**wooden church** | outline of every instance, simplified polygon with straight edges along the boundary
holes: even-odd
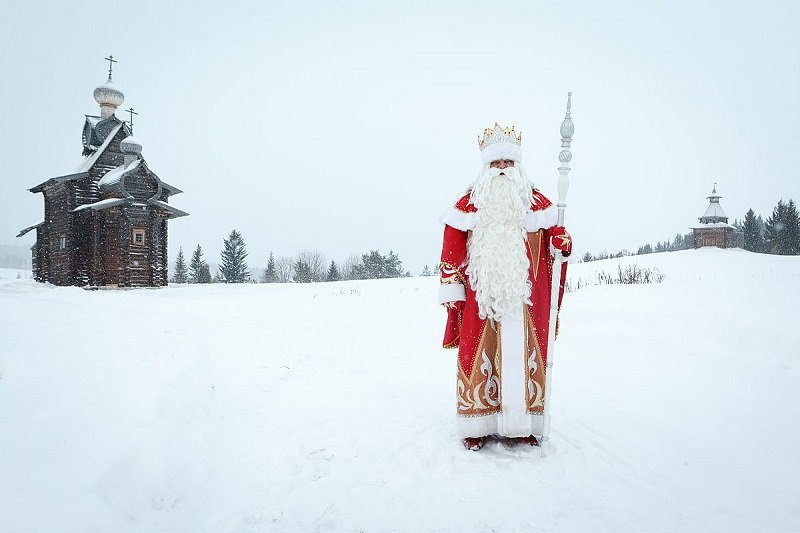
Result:
[[[728,219],[719,202],[721,196],[717,194],[715,183],[711,194],[708,198],[709,204],[703,216],[698,219],[700,224],[692,228],[694,239],[694,248],[699,248],[707,246],[713,246],[723,248],[727,248],[735,246],[734,241],[734,227],[728,223]]]
[[[149,167],[142,155],[142,147],[133,136],[133,108],[130,124],[116,117],[115,112],[124,100],[124,95],[112,82],[113,56],[110,56],[108,81],[94,89],[94,97],[100,107],[100,116],[86,115],[82,133],[83,158],[77,168],[71,173],[51,178],[28,190],[34,193],[42,193],[44,200],[44,221],[20,231],[17,237],[36,229],[36,242],[32,249],[33,276],[37,281],[60,285],[120,287],[159,287],[168,284],[168,220],[188,214],[168,204],[169,197],[182,191],[160,179]]]

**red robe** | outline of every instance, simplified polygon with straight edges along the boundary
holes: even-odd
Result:
[[[457,392],[458,431],[462,437],[498,434],[513,437],[542,433],[545,379],[553,257],[551,253],[549,231],[557,222],[557,208],[543,195],[534,188],[534,201],[526,216],[528,273],[532,285],[531,302],[521,320],[492,321],[479,318],[475,292],[470,285],[466,270],[468,239],[475,222],[477,208],[469,202],[469,192],[442,216],[445,226],[440,268],[441,282],[440,303],[464,300],[463,312],[449,308],[443,347],[458,348]],[[566,273],[566,262],[561,271],[559,302],[560,307]]]

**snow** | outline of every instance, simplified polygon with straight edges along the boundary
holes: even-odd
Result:
[[[98,187],[102,190],[107,190],[114,187],[119,184],[124,175],[128,172],[133,170],[138,167],[140,160],[136,159],[129,163],[121,165],[110,170],[99,180]]]
[[[74,212],[78,212],[87,209],[93,209],[98,210],[116,205],[127,202],[129,200],[126,198],[109,198],[89,204],[80,205],[71,211]]]
[[[735,228],[731,225],[727,223],[721,222],[714,222],[712,223],[701,223],[697,225],[692,227],[691,229],[698,229],[719,228]]]
[[[616,272],[618,266],[656,267],[666,276],[662,284],[588,286],[566,295],[554,358],[552,446],[546,459],[536,449],[491,442],[480,452],[466,451],[455,436],[455,352],[439,348],[446,315],[436,303],[437,278],[420,278],[315,284],[172,286],[161,290],[89,291],[12,280],[0,285],[0,506],[4,531],[153,531],[232,532],[289,531],[649,531],[800,531],[800,461],[796,452],[800,428],[800,335],[795,298],[800,292],[800,257],[766,256],[735,250],[699,249],[571,265],[571,279],[593,280],[599,271]]]
[[[11,282],[12,280],[21,279],[32,279],[32,273],[30,269],[0,268],[0,285]],[[2,343],[0,343],[0,347],[3,347]]]
[[[105,150],[107,148],[122,126],[122,124],[118,124],[109,134],[99,149],[95,152],[84,157],[75,172],[78,173],[89,171],[100,156]]]

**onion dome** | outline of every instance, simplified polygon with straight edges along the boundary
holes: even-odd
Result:
[[[142,151],[142,145],[131,135],[122,140],[120,143],[120,151],[124,154],[134,154],[139,155]]]
[[[93,94],[96,101],[101,106],[101,116],[104,118],[113,114],[114,114],[118,106],[122,104],[124,100],[124,95],[113,83],[110,76],[109,77],[105,84],[96,87]]]

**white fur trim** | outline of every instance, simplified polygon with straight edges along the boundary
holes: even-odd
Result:
[[[512,435],[504,435],[501,431],[503,413],[497,413],[492,415],[471,417],[456,416],[456,430],[459,438],[474,437],[478,437],[490,435],[500,435],[508,437],[523,437],[531,435],[543,435],[543,414],[525,414],[525,427],[524,434]]]
[[[471,230],[475,227],[476,219],[476,213],[467,213],[459,210],[454,207],[450,207],[444,212],[440,218],[441,223],[462,231],[467,231]]]
[[[538,211],[530,211],[526,214],[525,223],[526,230],[529,232],[534,232],[540,229],[546,229],[555,226],[557,223],[558,217],[557,208],[554,204],[542,210]]]
[[[526,361],[523,319],[521,317],[512,319],[507,318],[500,321],[501,377],[502,412],[487,416],[471,417],[457,417],[457,430],[460,437],[477,437],[496,434],[507,437],[526,437],[530,435],[541,435],[543,431],[543,414],[533,414],[526,412]]]
[[[439,291],[439,303],[442,304],[457,301],[466,301],[466,291],[464,286],[459,283],[448,283],[446,284],[441,284]]]
[[[517,162],[521,162],[521,148],[517,145],[509,143],[498,143],[489,145],[481,151],[481,155],[482,163],[485,165],[497,160],[508,159],[513,160]]]

